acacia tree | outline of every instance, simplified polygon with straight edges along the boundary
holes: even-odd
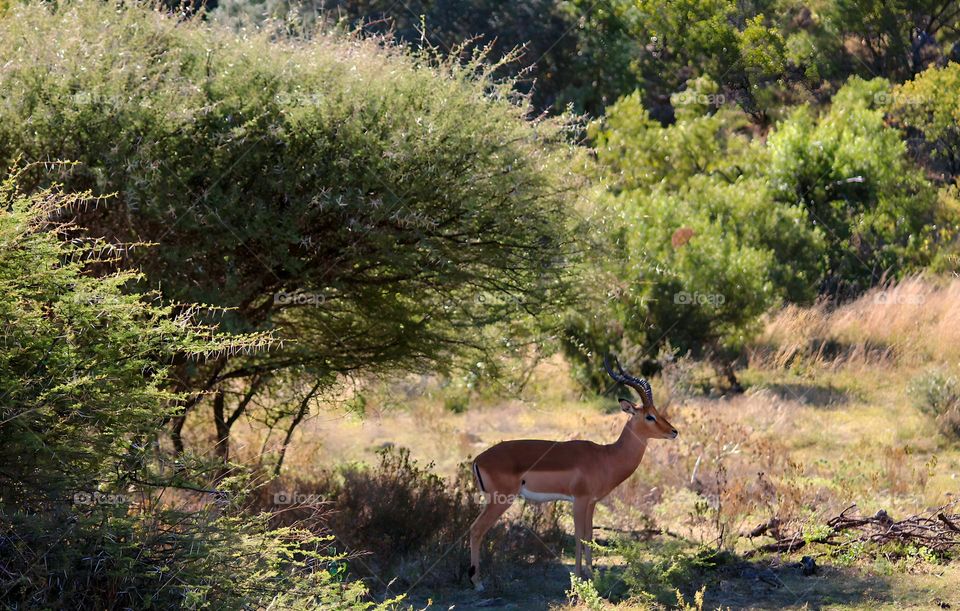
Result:
[[[210,14],[210,19],[239,28],[262,23],[268,19],[289,19],[291,12],[300,20],[310,23],[325,21],[346,29],[356,29],[379,35],[387,35],[404,44],[419,48],[433,47],[445,53],[452,52],[468,40],[478,46],[487,48],[491,57],[511,57],[512,61],[500,67],[500,75],[521,75],[516,81],[517,89],[531,95],[533,105],[536,109],[563,111],[569,103],[579,112],[601,113],[604,106],[635,85],[626,68],[620,72],[622,78],[630,79],[630,88],[620,88],[606,81],[618,73],[609,63],[614,56],[599,46],[585,49],[582,43],[585,32],[578,22],[583,16],[581,11],[556,0],[535,0],[519,3],[505,3],[499,0],[439,1],[412,0],[401,4],[387,0],[325,0],[306,5],[288,0],[224,0]]]
[[[238,36],[192,19],[179,22],[144,8],[78,3],[53,9],[35,4],[15,7],[0,37],[0,161],[23,155],[28,161],[53,157],[77,159],[80,165],[61,177],[69,187],[117,194],[116,203],[89,210],[77,218],[89,233],[112,240],[154,242],[156,248],[128,253],[123,263],[143,269],[145,287],[158,287],[168,301],[212,304],[227,311],[210,321],[229,331],[270,330],[283,343],[265,354],[220,356],[198,363],[183,358],[174,363],[178,390],[192,394],[173,423],[175,444],[185,416],[212,391],[216,434],[225,447],[230,427],[278,372],[297,372],[328,387],[345,374],[394,370],[444,370],[468,355],[472,362],[519,347],[536,319],[542,324],[565,303],[576,215],[573,204],[579,181],[564,122],[527,119],[528,107],[510,93],[511,84],[494,82],[481,58],[465,64],[409,54],[374,41],[318,35],[307,42],[265,32]]]

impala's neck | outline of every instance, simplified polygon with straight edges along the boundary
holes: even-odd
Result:
[[[616,459],[614,463],[617,469],[622,469],[626,472],[622,476],[621,481],[634,472],[640,464],[647,446],[647,439],[639,436],[632,430],[633,419],[631,418],[625,424],[617,441],[607,446]]]

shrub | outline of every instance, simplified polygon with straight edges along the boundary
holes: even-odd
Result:
[[[0,183],[0,350],[0,537],[0,606],[11,608],[231,608],[331,606],[365,608],[363,585],[341,582],[329,568],[336,558],[326,553],[327,543],[311,533],[298,528],[270,529],[265,516],[249,517],[240,512],[241,495],[215,495],[222,502],[194,510],[173,502],[178,490],[205,490],[206,476],[199,465],[187,460],[172,474],[156,444],[161,425],[171,414],[178,396],[168,390],[171,355],[179,353],[201,360],[217,352],[260,349],[268,337],[222,335],[193,321],[194,307],[171,308],[158,305],[154,296],[125,295],[120,288],[138,277],[126,272],[98,278],[90,268],[109,263],[124,247],[99,240],[72,239],[71,228],[55,220],[96,202],[87,193],[68,194],[53,186],[25,196],[16,183],[25,170],[18,170]]]
[[[572,603],[585,607],[591,611],[601,611],[607,606],[606,602],[597,590],[592,581],[580,579],[572,573],[570,576],[571,588],[565,593]]]
[[[888,95],[889,83],[880,77],[869,82],[854,76],[838,91],[829,110],[819,116],[808,107],[799,107],[769,134],[766,149],[768,156],[763,170],[778,202],[799,207],[806,223],[820,227],[827,239],[821,247],[824,257],[813,279],[822,293],[851,296],[889,280],[913,273],[930,263],[932,253],[938,244],[936,191],[920,169],[911,163],[900,133],[886,123],[882,101]]]
[[[678,605],[685,610],[684,596],[693,596],[696,602],[694,608],[699,608],[702,602],[704,588],[709,584],[718,582],[723,569],[731,566],[740,560],[731,552],[702,547],[690,549],[689,544],[681,541],[667,542],[643,542],[620,540],[611,552],[623,556],[626,564],[622,577],[631,595],[640,597],[650,602],[655,601],[669,605]]]
[[[274,509],[273,496],[279,489],[288,493],[291,499],[310,499],[320,504],[289,507],[275,516],[274,525],[302,522],[313,517],[317,533],[333,533],[338,549],[357,555],[357,561],[349,563],[353,572],[362,576],[397,576],[407,584],[443,585],[467,583],[467,532],[481,511],[482,501],[475,492],[470,463],[464,463],[454,481],[448,481],[432,472],[432,464],[421,465],[411,458],[408,449],[388,447],[378,451],[378,461],[375,465],[345,464],[314,481],[281,479],[262,492],[260,507]],[[520,561],[552,559],[554,554],[544,544],[560,546],[566,537],[560,522],[561,512],[553,505],[536,507],[513,522],[500,521],[487,536],[484,562],[495,579],[497,565]]]
[[[576,362],[586,355],[606,352],[610,345],[619,343],[653,355],[668,342],[682,354],[709,357],[724,366],[758,330],[759,315],[785,298],[806,302],[814,297],[825,241],[824,233],[808,222],[801,206],[777,201],[774,188],[755,170],[763,157],[742,132],[744,114],[724,107],[711,115],[707,103],[718,89],[708,78],[688,82],[685,97],[693,102],[678,107],[676,123],[666,128],[651,120],[637,93],[623,99],[610,109],[606,118],[592,126],[602,172],[609,178],[608,201],[620,224],[609,228],[609,241],[615,244],[617,263],[612,263],[597,292],[610,295],[605,312],[572,319],[567,333],[576,340],[567,351]],[[597,322],[599,316],[612,322]]]
[[[618,344],[621,351],[652,355],[668,342],[683,354],[712,357],[736,389],[729,364],[758,330],[758,316],[780,302],[810,303],[820,294],[846,298],[925,268],[952,238],[958,213],[948,193],[939,194],[921,170],[911,163],[899,131],[885,123],[883,100],[888,96],[888,81],[853,78],[834,95],[832,106],[823,114],[803,105],[773,127],[765,141],[750,140],[744,114],[710,101],[719,94],[717,84],[706,78],[688,80],[684,91],[673,96],[677,122],[665,127],[652,120],[638,93],[619,100],[589,132],[597,144],[600,171],[606,180],[609,208],[617,213],[619,224],[607,228],[608,241],[615,245],[620,261],[605,268],[596,291],[609,297],[600,311],[573,318],[568,326],[567,353],[587,371],[586,361]],[[589,380],[597,387],[600,377]]]
[[[933,66],[916,75],[910,80],[897,86],[887,96],[891,116],[912,134],[920,133],[924,146],[918,148],[930,157],[931,170],[946,173],[947,183],[955,183],[960,173],[960,130],[957,126],[956,116],[960,105],[960,64],[952,61],[941,67]],[[914,146],[918,139],[913,137]]]
[[[908,387],[908,391],[917,407],[926,414],[935,418],[940,429],[944,434],[951,438],[960,439],[960,380],[955,376],[950,375],[940,368],[935,368],[927,371],[914,378]]]

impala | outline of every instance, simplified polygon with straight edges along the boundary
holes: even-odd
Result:
[[[473,471],[477,486],[485,497],[485,508],[470,528],[471,565],[468,573],[477,591],[483,590],[479,568],[481,542],[487,532],[518,496],[535,503],[561,500],[573,502],[576,545],[576,576],[583,576],[581,560],[584,555],[588,575],[591,567],[591,547],[583,543],[592,541],[592,522],[596,503],[605,497],[637,469],[643,457],[649,438],[675,439],[679,432],[655,409],[651,387],[647,381],[627,374],[616,360],[615,372],[606,357],[604,364],[606,371],[615,381],[631,387],[640,395],[642,407],[624,398],[619,399],[621,409],[630,416],[616,442],[605,445],[583,440],[560,442],[540,440],[517,440],[501,442],[482,452],[473,462]]]

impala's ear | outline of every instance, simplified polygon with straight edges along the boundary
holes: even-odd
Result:
[[[621,398],[619,401],[621,409],[625,412],[629,414],[633,415],[637,414],[636,405],[630,401],[626,399]]]

